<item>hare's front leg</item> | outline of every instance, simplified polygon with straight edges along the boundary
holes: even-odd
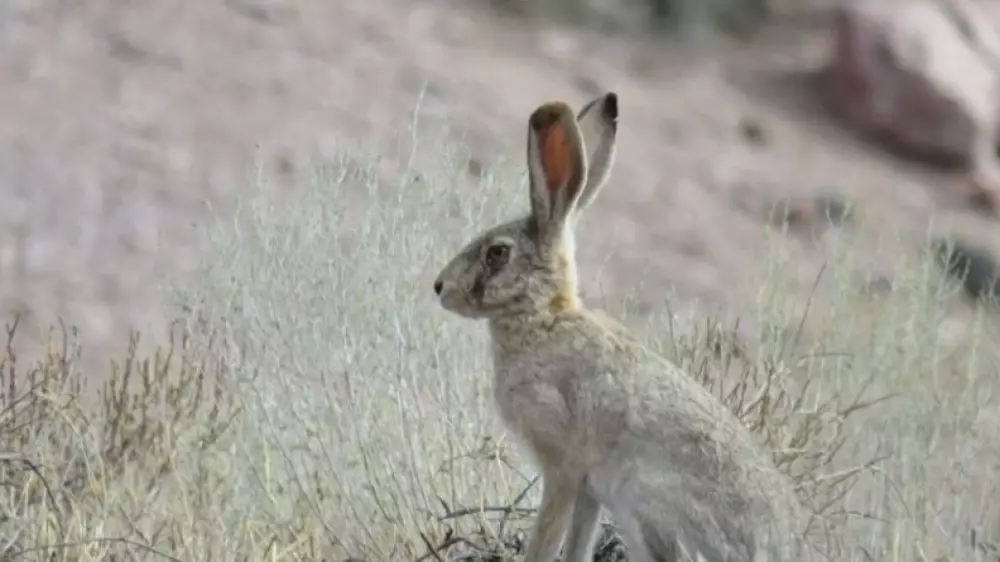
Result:
[[[543,472],[543,489],[541,502],[528,545],[524,562],[553,562],[558,553],[564,537],[570,525],[576,498],[582,488],[582,480],[575,478],[567,478],[557,471]]]
[[[587,491],[585,486],[581,486],[576,498],[570,529],[566,541],[566,547],[564,553],[563,562],[593,562],[593,550],[599,526],[601,507],[600,503]]]

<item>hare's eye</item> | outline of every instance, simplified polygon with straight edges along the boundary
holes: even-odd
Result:
[[[509,258],[510,247],[506,244],[501,244],[494,244],[487,248],[485,257],[487,265],[488,265],[492,268],[499,268],[506,264]]]

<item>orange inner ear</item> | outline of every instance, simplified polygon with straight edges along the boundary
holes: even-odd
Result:
[[[561,121],[556,121],[541,132],[541,158],[547,181],[547,186],[551,196],[555,195],[556,191],[567,181],[571,173],[571,153],[567,140],[567,133],[565,125]]]

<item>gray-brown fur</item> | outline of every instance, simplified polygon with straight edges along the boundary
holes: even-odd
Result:
[[[506,427],[519,438],[542,472],[543,496],[525,558],[527,562],[552,562],[565,538],[565,559],[569,562],[590,561],[602,506],[609,510],[628,547],[631,559],[641,562],[686,560],[725,561],[797,561],[807,559],[798,537],[801,512],[786,478],[779,473],[745,427],[703,387],[672,364],[641,345],[623,326],[601,313],[584,309],[577,296],[573,232],[579,212],[586,208],[606,180],[613,161],[618,112],[616,94],[609,93],[589,103],[575,116],[564,103],[542,104],[529,119],[528,156],[531,213],[525,218],[492,228],[472,241],[442,270],[435,285],[445,309],[467,317],[488,319],[492,341],[495,399]]]

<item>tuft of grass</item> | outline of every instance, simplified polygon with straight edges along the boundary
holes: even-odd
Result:
[[[136,356],[139,334],[133,333],[121,360],[111,363],[105,385],[96,392],[97,401],[86,401],[88,377],[79,369],[81,350],[75,330],[62,326],[49,332],[48,353],[40,360],[24,366],[19,359],[15,343],[20,318],[16,317],[7,327],[6,343],[0,356],[0,487],[0,518],[3,528],[0,559],[68,560],[113,559],[135,553],[175,560],[158,543],[168,525],[181,523],[151,516],[156,505],[171,504],[182,455],[196,455],[215,447],[238,412],[221,396],[221,387],[211,382],[219,366],[207,364],[204,357],[192,356],[186,339],[170,342],[167,348],[146,359]]]
[[[40,362],[22,365],[11,342],[0,356],[0,558],[12,560],[399,560],[502,560],[519,552],[538,497],[537,475],[510,443],[494,414],[485,330],[440,310],[429,287],[440,266],[476,232],[525,209],[523,172],[501,162],[470,179],[467,152],[420,138],[412,144],[435,155],[394,163],[375,157],[380,148],[345,145],[335,159],[317,163],[314,181],[283,195],[254,180],[234,210],[203,229],[211,253],[195,283],[175,288],[178,319],[170,342],[152,357],[139,357],[134,337],[106,373],[83,373],[72,329],[53,331],[51,352]],[[836,560],[994,560],[1000,524],[993,505],[1000,483],[995,323],[981,308],[961,308],[954,287],[935,278],[933,255],[899,265],[891,292],[874,296],[858,287],[848,242],[816,280],[811,300],[799,300],[789,286],[795,266],[778,235],[761,262],[759,302],[746,317],[757,333],[706,315],[698,319],[679,319],[668,302],[644,320],[639,336],[682,366],[731,408],[759,437],[814,514],[817,547]],[[623,550],[610,525],[600,545],[599,560],[623,560]],[[945,335],[956,309],[967,311],[961,330]],[[88,400],[87,382],[100,379],[98,400]]]

